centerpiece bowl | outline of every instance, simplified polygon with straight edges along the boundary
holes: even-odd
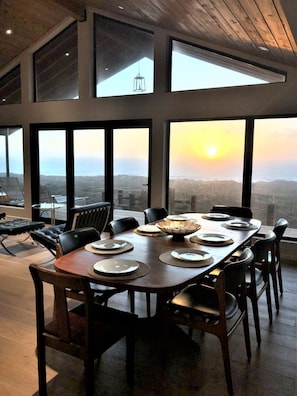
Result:
[[[161,231],[170,235],[172,235],[174,240],[183,240],[184,236],[192,234],[201,228],[201,225],[193,221],[172,221],[164,220],[166,221],[161,221],[155,224]]]

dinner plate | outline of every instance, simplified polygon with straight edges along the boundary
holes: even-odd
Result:
[[[127,244],[127,242],[123,240],[105,240],[101,241],[97,241],[92,243],[91,246],[96,249],[103,250],[114,250],[122,248],[126,246]]]
[[[135,261],[131,260],[119,259],[107,259],[95,263],[93,269],[94,267],[94,271],[100,274],[105,275],[127,275],[132,273],[136,271],[139,267],[139,263]]]
[[[138,231],[145,233],[160,233],[161,231],[157,226],[150,224],[145,224],[147,225],[142,225],[137,228]]]
[[[208,213],[204,216],[207,218],[213,220],[226,220],[230,218],[231,216],[227,214],[223,213],[210,212],[212,213]]]
[[[176,221],[186,221],[189,219],[185,216],[181,215],[170,215],[166,217],[165,220]]]
[[[237,229],[248,229],[255,226],[252,224],[246,221],[236,220],[225,223],[229,226],[229,227]]]
[[[194,262],[199,261],[203,261],[211,258],[211,256],[208,252],[196,249],[189,249],[185,248],[183,249],[177,249],[172,251],[171,254],[174,258],[185,261],[189,261]]]
[[[216,243],[220,244],[223,243],[228,242],[232,239],[228,236],[223,234],[215,233],[202,233],[197,235],[197,238],[203,241],[210,243],[216,244]]]

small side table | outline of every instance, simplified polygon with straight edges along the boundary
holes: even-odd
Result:
[[[50,214],[51,220],[51,225],[55,225],[55,213],[56,209],[62,208],[65,205],[57,203],[52,202],[54,203],[44,203],[36,204],[32,205],[32,208],[35,209],[42,211],[50,211],[51,215]]]

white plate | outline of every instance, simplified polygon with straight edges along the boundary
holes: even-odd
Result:
[[[139,268],[139,264],[135,261],[122,259],[107,259],[98,262],[94,264],[94,271],[101,274],[106,275],[126,275],[130,274],[134,272]]]
[[[226,220],[230,218],[230,215],[224,213],[220,213],[212,212],[211,213],[207,213],[205,216],[210,219],[217,220]]]
[[[228,222],[228,225],[232,226],[230,227],[239,228],[248,228],[252,226],[254,226],[250,223],[245,221],[236,220],[234,221]]]
[[[105,240],[101,241],[93,242],[91,245],[93,248],[101,250],[114,250],[122,248],[126,246],[127,244],[127,242],[122,240]]]
[[[159,228],[157,226],[148,224],[146,225],[142,225],[137,228],[138,231],[145,233],[159,233],[161,232]]]
[[[170,215],[166,217],[165,220],[176,221],[185,221],[189,219],[185,216],[181,215]]]
[[[211,258],[211,256],[208,252],[200,250],[194,249],[185,249],[187,248],[183,249],[173,250],[171,253],[172,257],[173,257],[180,260],[187,261],[195,262],[196,261],[203,261]]]
[[[213,243],[221,243],[225,242],[230,241],[230,237],[227,236],[223,234],[213,233],[203,233],[197,235],[197,238],[203,241]]]

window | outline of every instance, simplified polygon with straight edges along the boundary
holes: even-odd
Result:
[[[0,204],[15,206],[24,206],[23,182],[23,177],[24,173],[23,168],[23,129],[20,127],[0,127]]]
[[[32,126],[31,135],[32,162],[31,171],[31,177],[34,182],[32,186],[32,196],[33,204],[55,202],[57,207],[54,214],[56,221],[65,221],[70,208],[102,201],[108,201],[113,203],[114,212],[112,216],[116,218],[128,216],[136,216],[140,223],[144,221],[143,211],[148,205],[150,123],[146,121],[123,122],[99,122],[81,123],[65,125],[61,128],[57,125],[40,126],[36,125]],[[54,222],[51,210],[39,210],[33,210],[32,214],[36,220],[38,216],[44,220]],[[138,150],[131,151],[131,141]]]
[[[290,228],[297,228],[297,204],[296,200],[297,192],[297,177],[296,173],[297,159],[297,118],[284,118],[262,119],[255,120],[254,136],[253,167],[252,187],[251,206],[255,217],[259,218],[264,225],[272,226],[281,217],[288,219]]]
[[[208,212],[214,204],[241,206],[243,166],[245,120],[224,120],[218,121],[174,122],[170,123],[169,196],[169,209],[171,213],[190,212]]]
[[[90,203],[95,203],[99,201],[105,201],[105,129],[78,129],[74,130],[74,173],[75,205]]]
[[[66,220],[67,191],[66,188],[66,130],[40,130],[38,135],[39,147],[39,162],[38,166],[39,172],[39,202],[36,203],[50,203],[52,202],[60,204],[55,213],[55,220]],[[50,210],[41,210],[39,215],[43,218],[52,218],[53,214]]]
[[[21,86],[20,69],[19,65],[16,67],[0,79],[0,104],[17,104],[21,103]]]
[[[284,82],[286,78],[285,73],[271,70],[233,58],[229,56],[204,49],[200,47],[173,40],[172,43],[172,62],[171,85],[171,91],[176,91],[200,89],[225,87],[260,84],[276,82]]]
[[[148,197],[149,143],[149,128],[118,128],[113,130],[113,154],[114,162],[113,166],[114,170],[113,174],[114,188],[114,200],[115,218],[123,217],[123,210],[137,212],[141,212],[139,222],[143,221],[143,211],[148,205]],[[131,151],[131,144],[137,149]],[[135,213],[131,216],[137,217]]]
[[[34,55],[35,89],[35,102],[70,99],[76,99],[78,96],[78,61],[77,38],[77,24],[73,23],[61,33],[40,49]]]
[[[154,70],[153,51],[153,35],[149,32],[97,15],[95,15],[95,46],[96,68],[96,97],[102,97],[122,95],[144,94],[153,92],[153,74]]]

